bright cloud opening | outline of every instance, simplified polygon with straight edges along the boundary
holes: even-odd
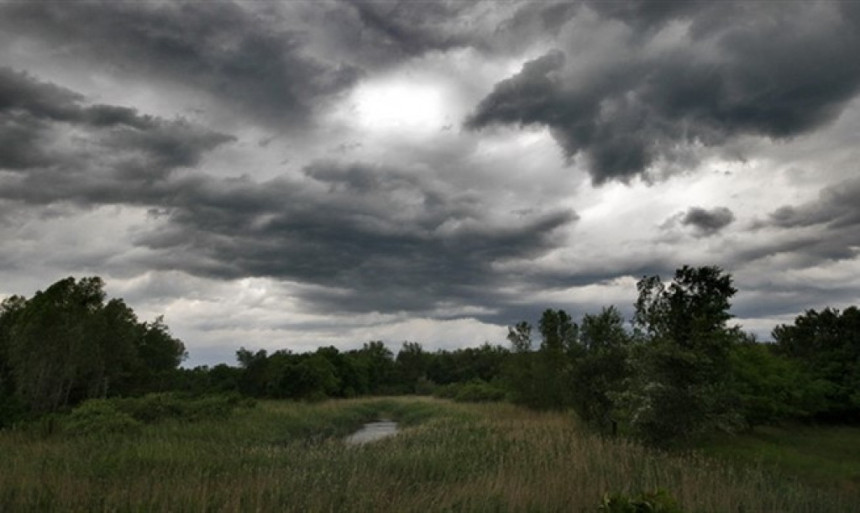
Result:
[[[390,80],[388,81],[368,83],[357,88],[353,98],[359,123],[365,128],[376,130],[434,131],[440,129],[445,123],[443,95],[440,88],[431,84],[422,84],[406,80]]]

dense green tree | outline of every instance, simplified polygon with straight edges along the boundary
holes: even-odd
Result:
[[[772,334],[780,353],[799,363],[824,390],[824,398],[816,412],[820,417],[835,420],[860,420],[860,310],[853,305],[842,312],[836,309],[827,308],[820,312],[810,310],[796,318],[793,325],[777,325]]]
[[[353,397],[359,395],[366,394],[368,390],[368,377],[362,372],[357,362],[349,355],[345,353],[341,353],[338,349],[332,346],[318,348],[316,353],[330,362],[334,369],[339,383],[339,389],[333,394],[339,397]]]
[[[610,307],[602,310],[600,314],[586,314],[582,319],[580,333],[581,354],[574,360],[573,405],[580,417],[585,421],[603,431],[614,431],[617,422],[618,398],[624,391],[631,371],[628,360],[631,338],[624,326],[624,321],[617,309]]]
[[[423,350],[423,347],[419,343],[405,341],[395,359],[395,363],[397,370],[397,379],[402,385],[405,391],[409,393],[415,393],[420,378],[426,378],[431,356]]]
[[[800,418],[807,417],[817,411],[824,400],[824,395],[827,389],[826,384],[819,380],[815,380],[803,367],[800,362],[777,353],[774,344],[764,344],[756,342],[753,337],[747,337],[733,347],[730,356],[733,384],[741,413],[748,429],[758,425],[771,423],[790,418]]]
[[[162,391],[170,388],[171,374],[188,355],[182,342],[171,335],[169,329],[163,321],[163,317],[159,316],[152,322],[139,325],[139,334],[136,338],[136,349],[140,366],[137,371],[141,383],[140,387],[141,391]]]
[[[730,376],[730,349],[742,335],[738,329],[728,327],[730,299],[736,292],[730,276],[717,267],[684,267],[677,270],[673,281],[666,287],[658,276],[643,278],[638,284],[639,295],[634,319],[637,335],[642,344],[634,354],[636,382],[630,391],[631,422],[641,435],[653,442],[662,443],[692,436],[702,431],[717,428],[729,428],[736,423]]]
[[[212,367],[206,366],[197,366],[193,368],[179,369],[174,380],[176,390],[199,396],[213,393],[220,394],[239,391],[239,382],[242,372],[241,368],[221,363]]]
[[[361,373],[367,377],[368,393],[391,393],[395,391],[396,380],[394,358],[393,354],[382,341],[371,341],[364,344],[362,349],[351,352]]]
[[[41,413],[56,410],[71,403],[78,388],[84,385],[84,376],[97,365],[98,351],[90,337],[94,314],[102,308],[104,296],[102,281],[98,278],[85,278],[77,282],[71,277],[54,284],[44,291],[37,292],[18,313],[12,330],[12,342],[9,348],[9,358],[18,394],[33,411]]]
[[[503,374],[510,390],[513,401],[520,404],[531,405],[539,403],[540,392],[536,378],[536,365],[532,345],[532,327],[527,321],[523,321],[510,328],[507,338],[511,345],[511,356],[504,367]]]
[[[578,343],[578,327],[564,310],[557,310],[547,309],[543,313],[539,322],[539,328],[542,338],[536,362],[535,376],[536,385],[540,392],[533,403],[534,407],[560,409],[570,404],[573,381],[573,362],[581,353],[581,348]]]
[[[32,412],[43,413],[67,407],[88,398],[129,393],[143,393],[155,390],[175,371],[185,353],[182,343],[171,336],[160,318],[153,323],[139,323],[133,311],[117,298],[105,303],[104,283],[98,276],[79,279],[66,278],[37,293],[30,299],[12,297],[4,301],[0,316],[0,388],[5,396],[12,395]]]
[[[488,382],[492,381],[500,376],[504,360],[509,352],[505,348],[484,343],[480,346],[463,348],[448,352],[451,356],[452,374],[454,381],[462,383],[474,380],[479,380]]]
[[[13,342],[13,330],[17,317],[26,304],[26,299],[20,296],[12,296],[0,302],[0,429],[10,425],[24,413],[26,407],[16,394],[16,388],[10,359],[10,349]]]
[[[334,366],[326,357],[319,353],[293,354],[286,351],[277,351],[269,357],[270,374],[271,378],[266,395],[270,397],[282,398],[318,400],[335,395],[339,391],[340,382]]]
[[[268,384],[271,380],[269,369],[269,363],[267,351],[263,349],[253,352],[242,347],[238,350],[236,354],[239,365],[242,371],[238,383],[239,390],[242,394],[255,397],[263,397],[267,395]]]
[[[133,393],[138,390],[144,390],[141,374],[145,372],[137,350],[143,327],[132,310],[121,299],[112,299],[102,308],[95,311],[89,323],[90,351],[81,382],[86,388],[85,397],[104,397],[110,395]],[[169,370],[173,371],[178,366],[178,362]]]

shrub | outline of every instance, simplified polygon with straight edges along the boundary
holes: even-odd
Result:
[[[438,397],[450,399],[460,402],[485,402],[500,401],[505,399],[506,391],[482,380],[477,379],[464,383],[453,383],[437,387],[434,394]]]
[[[237,394],[216,395],[196,397],[184,397],[171,393],[160,393],[158,394],[149,394],[144,397],[116,399],[115,402],[117,409],[129,415],[140,422],[151,423],[166,419],[177,419],[189,421],[195,421],[210,418],[224,418],[230,415],[238,406],[253,406],[253,401],[247,401]]]
[[[70,413],[63,424],[63,428],[66,433],[78,435],[92,434],[125,433],[137,431],[140,427],[141,423],[128,414],[117,409],[113,401],[104,399],[95,399],[84,402]]]

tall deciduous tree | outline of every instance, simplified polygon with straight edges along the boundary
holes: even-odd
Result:
[[[10,348],[10,359],[18,393],[33,410],[39,412],[52,411],[67,405],[74,399],[73,394],[83,381],[82,377],[99,363],[94,362],[96,350],[89,336],[92,332],[94,316],[102,307],[104,297],[103,282],[98,278],[84,278],[77,282],[71,277],[54,284],[44,291],[37,292],[26,304],[18,316],[12,330],[12,342]]]
[[[419,379],[426,376],[429,363],[429,356],[418,342],[403,342],[401,349],[397,355],[395,362],[397,367],[398,381],[403,384],[407,392],[414,393]]]
[[[586,314],[582,319],[580,331],[580,341],[582,353],[574,362],[573,404],[576,410],[583,420],[603,431],[613,431],[617,421],[618,397],[624,392],[630,373],[628,354],[631,337],[624,327],[624,321],[617,309],[610,307],[602,310],[600,314]]]
[[[730,276],[717,267],[684,267],[676,271],[673,281],[666,287],[658,276],[643,278],[638,284],[639,295],[634,320],[640,340],[644,343],[637,354],[639,382],[634,394],[632,423],[644,436],[654,442],[664,442],[693,435],[705,429],[734,422],[730,380],[730,349],[740,336],[738,329],[728,327],[730,300],[736,291]]]
[[[537,406],[543,408],[563,408],[569,404],[572,384],[572,372],[573,362],[580,354],[580,347],[577,342],[578,336],[578,327],[572,320],[571,316],[563,310],[555,310],[547,309],[543,313],[539,322],[539,329],[542,336],[542,340],[537,361],[538,367],[535,376],[538,388],[541,392]]]
[[[0,429],[11,423],[22,414],[25,406],[17,395],[10,355],[11,346],[13,342],[13,328],[20,313],[26,305],[26,299],[20,296],[12,296],[0,302]]]
[[[537,402],[540,394],[535,378],[536,373],[534,353],[532,351],[532,326],[527,321],[523,321],[510,328],[507,337],[511,345],[511,356],[504,367],[503,372],[514,402],[526,405],[532,405]]]
[[[162,378],[177,367],[185,353],[182,343],[170,336],[167,328],[160,319],[153,323],[139,323],[133,312],[120,300],[112,300],[105,304],[104,282],[97,276],[79,279],[66,278],[37,293],[30,300],[14,297],[3,302],[0,319],[0,389],[14,389],[14,396],[36,413],[54,411],[87,398],[136,391],[143,392],[150,391],[154,381],[146,376]]]

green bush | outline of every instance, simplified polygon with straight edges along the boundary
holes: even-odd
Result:
[[[599,507],[597,511],[609,513],[683,513],[676,501],[666,490],[659,489],[653,492],[643,492],[633,498],[620,493],[604,495],[602,503]]]
[[[477,379],[464,383],[453,383],[437,387],[434,393],[437,397],[452,399],[459,402],[487,402],[500,401],[505,399],[506,393],[504,390],[482,380]]]
[[[113,401],[104,399],[95,399],[84,402],[70,413],[63,423],[63,431],[70,434],[80,435],[93,434],[122,433],[134,432],[140,429],[141,423],[128,414],[117,409]]]
[[[194,397],[185,397],[172,393],[147,394],[138,398],[130,398],[114,399],[117,409],[144,423],[152,423],[166,419],[175,419],[193,421],[211,418],[226,418],[239,406],[252,406],[254,402],[243,399],[239,394],[231,394]]]
[[[64,419],[63,426],[64,431],[77,434],[98,433],[127,432],[137,430],[144,424],[150,424],[169,419],[174,419],[192,422],[205,419],[218,418],[226,418],[238,407],[252,407],[254,403],[235,394],[195,397],[184,397],[170,393],[161,393],[132,398],[94,399],[86,401],[76,408]]]

